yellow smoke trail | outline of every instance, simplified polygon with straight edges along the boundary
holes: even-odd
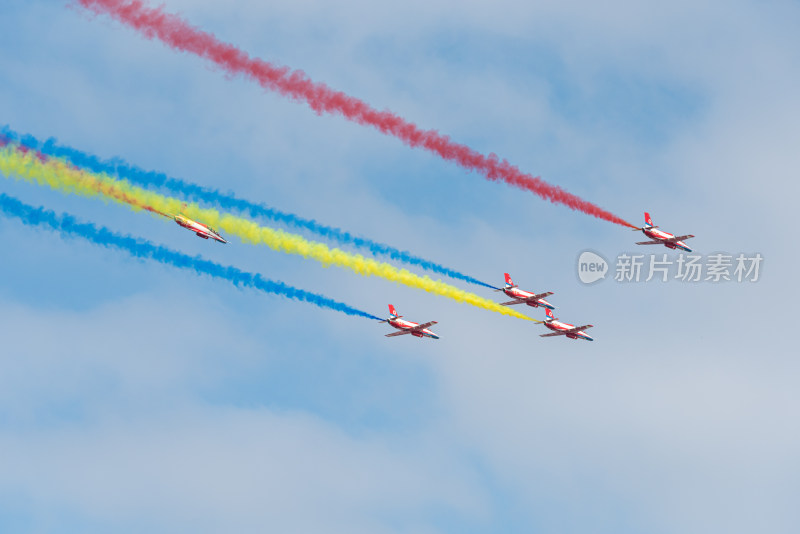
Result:
[[[349,269],[364,276],[376,276],[485,309],[526,320],[535,321],[529,317],[489,300],[441,281],[418,275],[385,263],[347,252],[277,229],[261,226],[249,220],[228,214],[222,214],[213,209],[200,208],[197,204],[186,204],[180,200],[148,191],[104,174],[79,169],[57,158],[42,158],[38,153],[23,150],[12,143],[0,148],[0,170],[5,176],[25,179],[63,192],[92,197],[98,196],[125,204],[135,210],[153,209],[163,213],[180,213],[216,228],[227,234],[235,235],[247,243],[266,245],[272,249],[313,259],[327,267],[333,265]]]

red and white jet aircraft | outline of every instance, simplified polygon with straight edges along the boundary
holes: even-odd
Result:
[[[556,308],[543,298],[554,294],[551,292],[546,292],[537,294],[519,289],[513,282],[508,273],[504,273],[505,277],[505,287],[496,291],[502,291],[507,295],[515,300],[499,304],[505,306],[524,304],[536,308],[540,306],[551,310]]]
[[[633,231],[637,231],[641,230],[646,236],[652,239],[652,241],[638,242],[635,244],[640,245],[662,244],[673,250],[678,248],[687,252],[693,252],[682,240],[696,237],[692,235],[675,236],[672,234],[658,230],[658,227],[653,225],[652,220],[649,213],[645,212],[645,226],[639,229]]]
[[[196,233],[196,235],[204,239],[208,239],[210,238],[222,243],[227,243],[227,241],[215,230],[211,227],[193,220],[181,215],[173,215],[171,216],[177,224]]]
[[[586,334],[583,330],[593,327],[591,324],[577,327],[571,324],[561,322],[555,317],[550,309],[546,309],[546,318],[544,323],[547,328],[554,331],[553,333],[543,334],[539,337],[550,337],[564,335],[571,339],[584,339],[589,341],[593,341],[592,337]]]
[[[435,339],[440,337],[426,328],[438,323],[434,320],[426,323],[420,324],[404,320],[397,313],[393,305],[389,304],[390,318],[379,322],[386,322],[400,331],[388,334],[385,337],[392,337],[406,334],[410,334],[416,337],[429,337]]]
[[[204,239],[213,239],[224,244],[228,242],[215,230],[209,226],[198,222],[179,214],[175,215],[162,212],[150,207],[147,207],[148,210],[174,220],[179,225],[192,231],[198,236]]]

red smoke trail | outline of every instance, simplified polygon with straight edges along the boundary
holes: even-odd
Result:
[[[333,89],[322,83],[313,82],[301,71],[277,66],[249,55],[230,44],[221,42],[213,35],[192,26],[176,15],[166,13],[160,8],[148,8],[139,0],[76,0],[95,13],[106,13],[144,34],[149,39],[156,37],[174,49],[193,53],[211,61],[230,74],[241,74],[253,79],[263,87],[307,104],[318,113],[338,114],[362,125],[369,125],[384,133],[398,138],[410,146],[424,148],[469,170],[476,170],[494,182],[499,180],[531,192],[549,201],[562,204],[598,218],[632,228],[636,227],[617,216],[556,186],[544,182],[541,178],[526,174],[493,153],[486,156],[434,130],[425,130],[389,111],[379,111],[360,100]]]

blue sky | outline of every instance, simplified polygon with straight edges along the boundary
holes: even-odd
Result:
[[[791,327],[797,253],[791,242],[798,157],[798,7],[792,2],[558,2],[285,2],[169,0],[167,8],[259,57],[303,70],[315,79],[509,161],[639,224],[646,208],[667,231],[693,233],[697,252],[762,253],[762,279],[756,284],[580,284],[574,271],[577,254],[589,248],[609,258],[635,250],[636,234],[477,176],[362,126],[322,115],[140,36],[104,17],[93,18],[65,1],[10,0],[0,6],[0,122],[21,131],[223,190],[402,248],[497,285],[507,270],[523,288],[553,291],[560,318],[594,325],[594,344],[538,337],[543,328],[402,287],[236,242],[216,247],[165,221],[4,178],[1,190],[22,200],[320,293],[382,316],[389,301],[411,320],[438,320],[439,341],[384,337],[387,326],[227,285],[0,218],[0,530],[23,532],[249,531],[430,533],[437,532],[793,532],[798,522],[797,364]]]

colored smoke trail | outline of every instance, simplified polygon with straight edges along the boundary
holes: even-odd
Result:
[[[106,13],[123,23],[134,28],[149,39],[157,38],[174,49],[192,53],[211,61],[230,75],[241,74],[258,82],[262,87],[299,101],[304,101],[317,113],[337,114],[362,125],[369,125],[388,135],[392,135],[411,147],[421,147],[469,170],[477,171],[492,181],[498,180],[531,192],[547,200],[613,223],[632,228],[636,227],[619,217],[601,208],[539,178],[523,172],[513,165],[492,153],[487,156],[451,139],[435,130],[425,130],[389,111],[379,111],[361,100],[309,79],[304,72],[276,65],[257,58],[252,58],[245,52],[230,44],[220,41],[212,34],[194,27],[177,15],[164,12],[162,8],[148,8],[139,0],[77,0],[80,4],[96,13]]]
[[[223,209],[239,211],[255,218],[264,218],[309,231],[326,238],[345,244],[368,250],[373,255],[386,257],[446,276],[493,289],[498,289],[496,287],[449,268],[387,245],[353,235],[343,230],[321,224],[316,221],[283,212],[262,204],[253,203],[213,189],[194,184],[156,172],[144,170],[119,158],[103,160],[94,155],[83,152],[68,146],[60,145],[52,138],[43,142],[30,135],[21,135],[4,125],[0,130],[0,137],[38,151],[46,155],[66,159],[76,166],[85,168],[97,173],[113,174],[134,184],[144,187],[154,187],[177,193],[190,200],[218,206]]]
[[[82,238],[102,246],[122,250],[137,258],[153,260],[164,264],[229,281],[238,287],[246,287],[310,303],[320,307],[334,310],[353,316],[358,316],[376,320],[380,318],[332,299],[287,285],[281,282],[265,279],[259,274],[249,273],[230,266],[225,266],[197,257],[192,257],[152,243],[145,240],[118,234],[106,228],[89,223],[80,222],[70,215],[60,214],[41,208],[35,208],[5,194],[0,192],[0,210],[4,215],[18,218],[26,225],[48,227],[66,236]]]
[[[13,144],[0,148],[0,173],[44,185],[63,192],[92,197],[100,196],[129,206],[136,211],[143,209],[163,213],[179,213],[221,230],[225,233],[236,235],[247,243],[265,245],[275,250],[312,259],[327,267],[333,265],[350,270],[364,276],[376,276],[481,308],[530,321],[536,320],[487,299],[426,276],[422,277],[389,264],[328,247],[324,244],[308,240],[295,234],[259,225],[249,220],[227,214],[220,214],[217,210],[200,208],[195,204],[184,205],[180,200],[144,190],[125,181],[79,169],[59,159],[49,158]]]

